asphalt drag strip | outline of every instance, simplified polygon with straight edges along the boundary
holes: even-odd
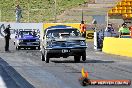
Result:
[[[16,70],[5,61],[1,58],[0,59],[0,88],[34,88],[31,84],[26,81]]]
[[[18,51],[14,49],[16,48],[12,44],[11,42],[10,49],[11,52],[7,53],[3,52],[4,46],[0,41],[1,45],[0,48],[1,64],[6,71],[7,69],[7,73],[10,73],[11,71],[11,76],[15,77],[14,76],[15,74],[19,74],[20,78],[21,79],[18,79],[18,82],[22,83],[21,82],[20,80],[24,81],[23,85],[27,84],[28,85],[29,83],[29,88],[35,87],[36,88],[132,88],[132,84],[131,86],[92,86],[82,87],[78,81],[81,76],[81,70],[83,66],[87,72],[88,71],[90,80],[91,79],[128,79],[132,80],[132,58],[123,57],[119,56],[111,55],[100,52],[96,52],[91,48],[93,48],[93,44],[91,42],[91,46],[88,42],[87,56],[87,60],[85,61],[86,62],[82,61],[78,63],[75,63],[73,57],[63,58],[52,58],[50,59],[50,63],[46,63],[43,61],[41,61],[41,54],[39,50],[20,50]],[[6,64],[2,64],[2,63],[4,63]],[[24,87],[23,87],[21,88],[26,88]]]

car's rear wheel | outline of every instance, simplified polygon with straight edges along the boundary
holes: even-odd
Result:
[[[50,60],[49,56],[49,52],[48,54],[46,50],[45,52],[45,62],[48,63],[49,63],[49,58]]]
[[[74,58],[75,63],[76,62],[80,62],[80,60],[81,56],[79,55],[75,55]]]
[[[82,53],[82,60],[85,61],[86,61],[86,51]]]

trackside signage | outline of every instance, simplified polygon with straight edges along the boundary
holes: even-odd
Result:
[[[10,30],[11,34],[11,38],[15,38],[15,34],[20,31],[31,31],[36,30],[39,34],[43,28],[43,23],[4,23],[0,23],[0,38],[3,38],[4,36],[4,32],[3,32],[5,28],[6,28],[8,24],[10,24],[10,28],[11,26]]]

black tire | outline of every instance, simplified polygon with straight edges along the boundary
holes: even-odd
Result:
[[[82,53],[82,61],[86,61],[86,51]]]
[[[48,63],[49,63],[49,58],[50,60],[49,55],[46,50],[45,52],[45,56],[44,54],[45,58],[45,62]]]
[[[80,60],[81,56],[79,55],[75,55],[74,58],[75,63],[76,62],[80,62]]]
[[[44,61],[45,61],[45,58],[43,52],[41,55],[41,60]]]
[[[39,45],[38,50],[40,50],[40,46]]]
[[[18,50],[17,46],[16,49],[17,50]]]
[[[20,47],[18,46],[16,46],[16,50],[20,50]]]

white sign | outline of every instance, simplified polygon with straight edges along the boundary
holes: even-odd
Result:
[[[7,26],[8,25],[10,24],[10,28],[11,26],[10,30],[11,34],[11,38],[15,38],[15,34],[19,32],[20,31],[31,31],[36,30],[39,34],[43,29],[43,23],[0,23],[0,38],[3,38],[4,36],[4,32],[3,32]]]

